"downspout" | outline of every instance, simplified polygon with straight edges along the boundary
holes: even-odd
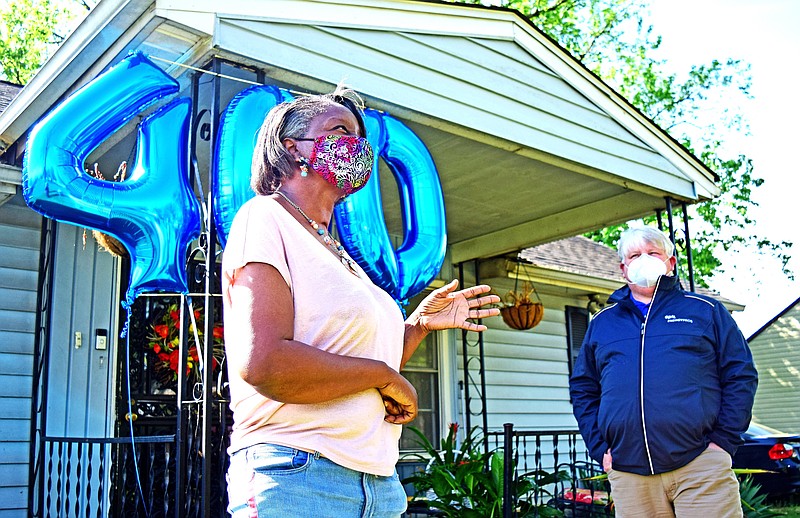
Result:
[[[44,480],[40,478],[44,463],[45,438],[46,434],[49,364],[48,359],[50,347],[50,306],[53,283],[52,267],[55,250],[56,221],[43,216],[40,239],[39,274],[38,280],[33,357],[34,361],[34,369],[32,379],[29,471],[28,517],[44,516]]]

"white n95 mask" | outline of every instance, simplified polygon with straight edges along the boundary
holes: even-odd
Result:
[[[659,278],[667,273],[667,267],[665,262],[651,255],[642,255],[631,261],[627,268],[627,275],[630,282],[639,286],[647,288],[655,286]]]

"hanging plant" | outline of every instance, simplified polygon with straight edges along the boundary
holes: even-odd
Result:
[[[539,324],[542,319],[544,312],[543,304],[538,300],[538,296],[533,285],[529,282],[525,281],[519,290],[515,289],[508,292],[505,297],[505,306],[499,309],[503,320],[509,327],[519,330],[525,330],[530,329]],[[537,301],[535,302],[530,298],[532,294],[536,295]]]
[[[124,245],[115,238],[109,235],[96,230],[92,230],[92,235],[97,243],[101,251],[105,251],[116,257],[126,257],[128,253]],[[122,161],[112,181],[121,182],[125,180],[127,172],[127,162]],[[107,180],[100,171],[97,162],[91,169],[87,168],[85,172],[98,179]],[[83,243],[84,249],[86,244],[86,229],[84,229],[83,238]]]

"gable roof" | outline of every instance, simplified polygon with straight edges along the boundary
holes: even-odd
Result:
[[[800,303],[800,296],[795,301],[791,303],[785,308],[771,319],[755,332],[748,338],[748,342],[758,337],[763,332],[771,327],[779,320],[789,313],[791,311],[797,308]],[[796,329],[793,331],[796,332]]]
[[[342,79],[365,96],[369,106],[399,117],[425,142],[437,166],[444,193],[451,258],[454,263],[498,255],[647,215],[663,207],[665,197],[692,203],[711,198],[720,192],[709,169],[516,11],[472,5],[406,0],[229,0],[224,3],[190,0],[102,0],[0,117],[0,140],[5,146],[24,138],[31,125],[63,98],[135,49],[146,53],[182,83],[184,96],[190,93],[193,70],[215,58],[238,66],[225,68],[221,81],[221,106],[249,82],[263,82],[302,91],[327,91]],[[382,182],[386,221],[390,234],[403,236],[402,210],[393,182]],[[103,150],[112,156],[112,145]]]
[[[584,236],[576,236],[570,238],[559,240],[523,250],[519,253],[520,258],[534,265],[574,273],[588,275],[594,277],[623,282],[619,265],[618,253],[610,247],[594,241]]]

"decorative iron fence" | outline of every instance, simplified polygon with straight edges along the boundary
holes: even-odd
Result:
[[[576,517],[604,517],[613,516],[608,499],[609,492],[605,480],[592,479],[603,471],[589,458],[581,440],[579,432],[574,430],[532,431],[515,431],[512,424],[506,423],[502,432],[486,432],[486,447],[491,450],[501,449],[504,453],[503,518],[519,517],[520,500],[524,498],[534,509],[528,516],[539,517],[538,507],[545,506],[563,511],[565,516]],[[542,487],[537,485],[527,495],[517,495],[516,486],[522,478],[531,476],[539,472],[561,474],[559,481]]]
[[[43,516],[81,517],[132,516],[168,516],[170,506],[170,493],[174,493],[175,475],[175,435],[168,436],[136,437],[132,443],[131,438],[85,438],[45,437],[42,482]]]
[[[201,453],[195,450],[184,456],[186,476],[181,480],[178,465],[181,460],[175,435],[107,438],[83,438],[45,437],[41,494],[41,516],[49,516],[90,518],[142,516],[152,518],[179,516],[202,516],[201,501],[200,464],[204,459]],[[215,480],[220,482],[212,486],[210,498],[211,516],[225,516],[225,472],[227,468],[227,456],[224,451],[216,451],[211,460]],[[193,440],[185,443],[185,448],[192,448]]]

